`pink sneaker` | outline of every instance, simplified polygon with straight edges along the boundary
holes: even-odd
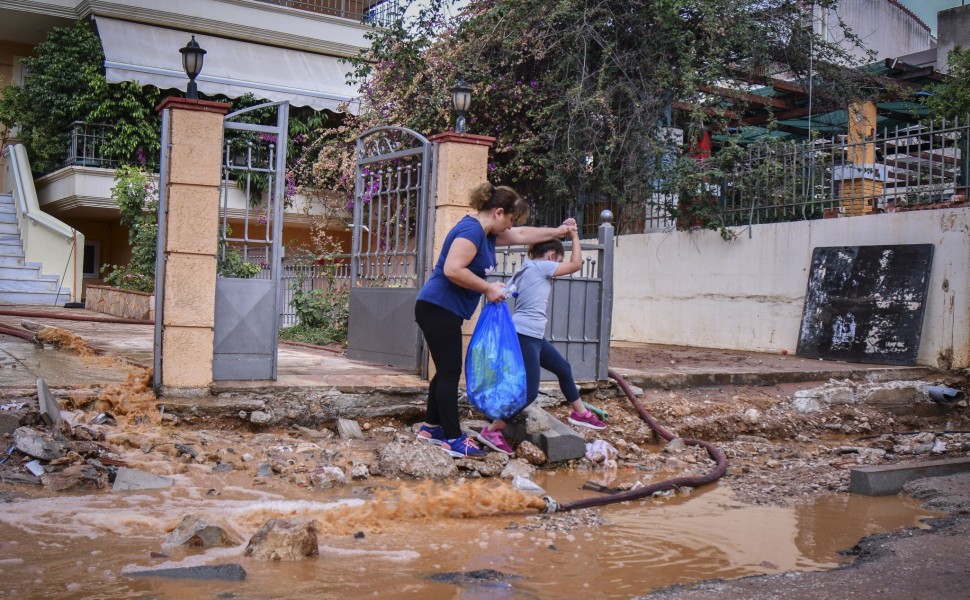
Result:
[[[476,435],[477,440],[488,447],[494,450],[511,456],[515,452],[507,443],[501,430],[491,431],[486,428]]]
[[[572,425],[597,430],[605,429],[607,425],[596,417],[592,411],[587,410],[585,414],[580,414],[572,410],[567,421]]]

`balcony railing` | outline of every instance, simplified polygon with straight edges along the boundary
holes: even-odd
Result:
[[[114,168],[118,167],[118,161],[105,156],[104,151],[105,141],[109,133],[114,127],[110,125],[90,123],[75,121],[68,132],[68,144],[67,153],[63,166],[82,166],[108,168]]]
[[[305,11],[351,19],[364,23],[373,24],[384,27],[389,25],[400,16],[400,0],[256,0],[258,1]]]

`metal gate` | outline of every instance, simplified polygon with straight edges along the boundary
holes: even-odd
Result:
[[[358,138],[351,260],[351,287],[347,355],[355,359],[421,370],[422,338],[414,319],[413,309],[418,291],[424,282],[427,256],[427,233],[431,216],[428,199],[431,173],[431,143],[423,136],[406,128],[387,126],[368,130]]]
[[[597,243],[582,243],[583,255],[583,267],[578,273],[554,279],[548,311],[549,318],[545,335],[572,366],[574,378],[578,381],[607,380],[613,297],[614,231],[611,223],[613,216],[610,211],[602,211]],[[527,257],[526,248],[510,247],[497,252],[497,267],[488,279],[507,281]],[[555,375],[543,369],[541,380],[555,380]],[[567,241],[565,250],[568,258],[570,246]]]
[[[275,380],[277,376],[277,356],[281,290],[282,228],[289,103],[285,102],[263,104],[231,113],[225,117],[218,241],[219,273],[217,277],[214,330],[213,380]],[[259,124],[275,120],[275,125]]]

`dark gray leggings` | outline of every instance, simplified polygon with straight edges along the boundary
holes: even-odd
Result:
[[[573,377],[571,366],[553,345],[547,340],[518,334],[519,341],[527,374],[527,404],[531,404],[537,398],[540,378],[540,368],[546,369],[557,376],[560,388],[567,401],[571,403],[579,399],[580,395]]]

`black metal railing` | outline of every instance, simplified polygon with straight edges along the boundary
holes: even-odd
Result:
[[[106,140],[114,128],[112,125],[74,121],[68,131],[68,144],[66,156],[62,166],[82,166],[108,168],[116,168],[119,164],[117,160],[107,157],[104,150]]]
[[[401,4],[399,0],[258,0],[258,1],[305,11],[351,19],[364,23],[373,24],[384,27],[389,25],[401,16]]]

